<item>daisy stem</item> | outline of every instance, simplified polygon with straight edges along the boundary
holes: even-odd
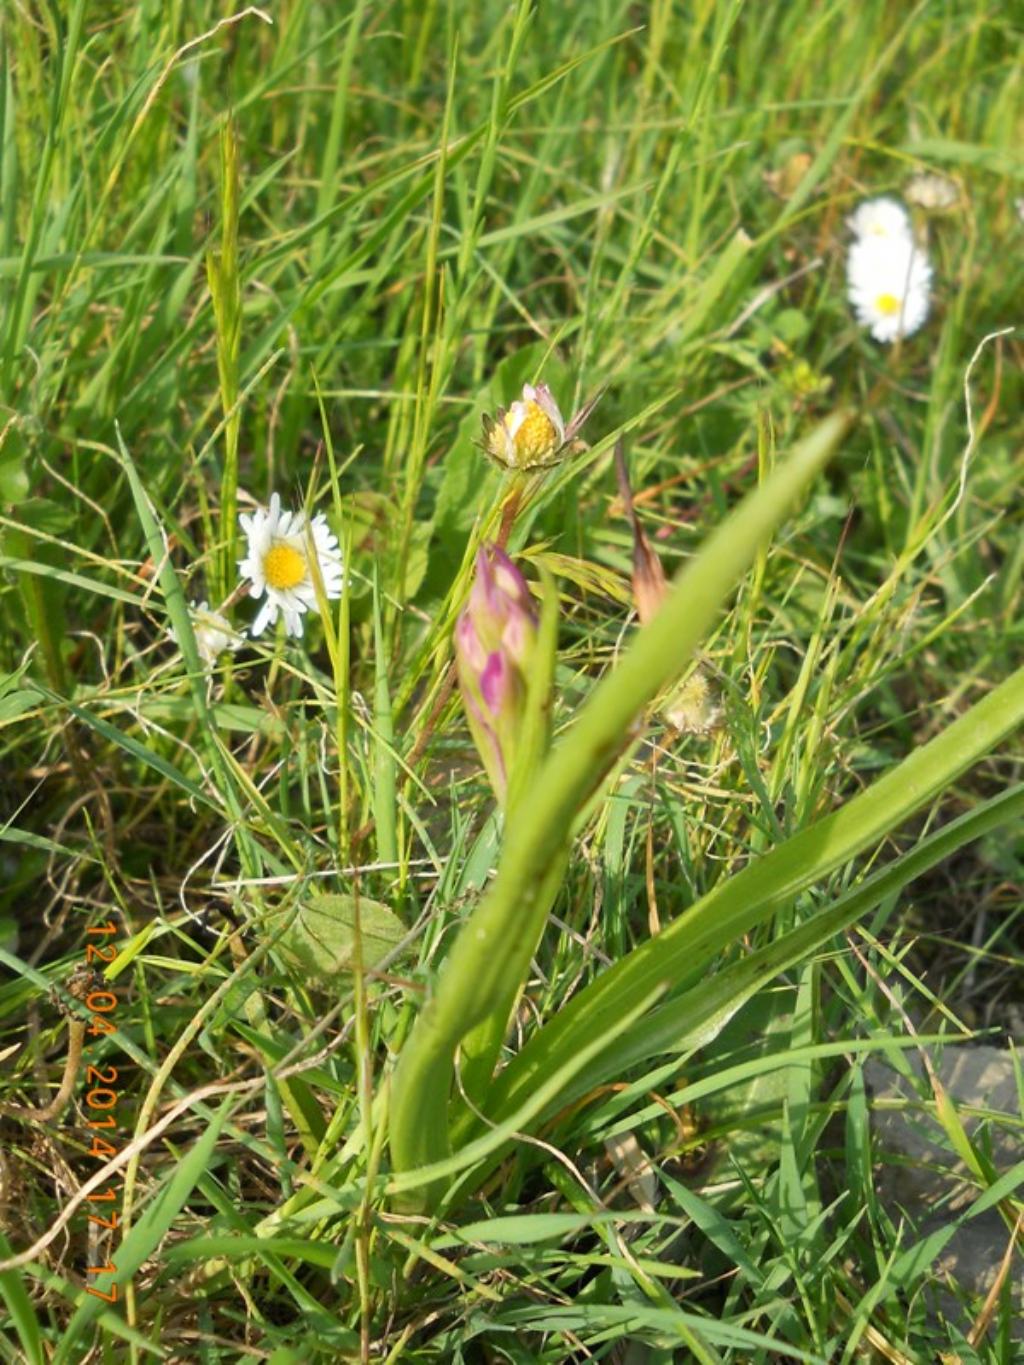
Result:
[[[336,623],[332,613],[331,604],[326,596],[312,532],[307,521],[307,558],[311,568],[318,608],[323,624],[325,643],[331,663],[335,697],[335,737],[338,759],[338,846],[337,853],[339,870],[348,867],[350,859],[349,811],[348,731],[350,666],[349,648],[350,592],[348,566],[351,554],[351,534],[346,526],[342,548],[343,578]]]
[[[217,360],[221,402],[224,414],[224,459],[221,484],[220,511],[220,536],[222,547],[218,592],[222,599],[228,595],[234,576],[237,530],[238,451],[241,416],[238,403],[241,330],[241,294],[238,253],[239,180],[238,143],[234,122],[227,120],[221,134],[221,249],[207,255],[207,274],[216,328]]]
[[[349,819],[348,721],[350,706],[350,577],[347,566],[351,561],[352,549],[350,529],[346,526],[342,549],[344,570],[339,610],[337,650],[338,664],[335,679],[337,722],[337,739],[339,774],[339,854],[342,867],[347,866],[350,858]]]

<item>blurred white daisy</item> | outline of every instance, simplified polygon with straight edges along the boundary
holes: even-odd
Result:
[[[927,210],[943,210],[956,204],[959,198],[959,191],[955,182],[947,177],[935,172],[920,172],[913,175],[904,188],[905,197],[909,202]]]
[[[885,195],[862,202],[847,220],[848,226],[857,238],[863,240],[874,239],[896,242],[912,240],[912,226],[909,214],[904,206],[896,199]]]
[[[340,598],[342,590],[342,566],[337,538],[330,530],[322,513],[308,521],[303,510],[282,512],[280,496],[274,493],[267,510],[259,509],[251,515],[240,514],[239,521],[248,541],[248,554],[239,563],[240,576],[251,581],[250,594],[257,598],[266,593],[266,599],[250,630],[255,638],[282,613],[287,635],[299,637],[303,634],[303,616],[308,610],[317,611],[317,592],[310,555],[314,555],[327,599]]]
[[[877,341],[889,343],[918,331],[929,313],[932,270],[926,252],[909,237],[905,240],[865,237],[851,245],[847,265],[848,296],[860,324],[868,328]]]
[[[190,612],[197,649],[202,663],[208,668],[212,667],[221,653],[238,649],[243,642],[243,638],[223,615],[209,608],[207,601],[203,600],[199,603],[191,603]],[[168,632],[169,637],[174,643],[178,643],[175,631],[171,628]]]

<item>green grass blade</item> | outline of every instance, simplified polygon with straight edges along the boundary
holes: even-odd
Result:
[[[223,547],[220,559],[219,596],[226,597],[236,573],[238,450],[241,416],[238,405],[242,323],[242,303],[238,245],[240,182],[238,136],[230,118],[223,126],[220,145],[220,194],[221,238],[219,251],[210,253],[207,258],[207,276],[216,328],[217,362],[224,422],[224,456],[220,495],[220,540]]]
[[[121,1290],[152,1254],[166,1235],[209,1163],[228,1112],[231,1100],[227,1099],[190,1150],[175,1167],[167,1183],[116,1250],[117,1272],[108,1280],[105,1275],[91,1282],[108,1294],[115,1283]],[[81,1336],[106,1306],[103,1299],[90,1295],[83,1299],[66,1329],[54,1359],[54,1365],[68,1365],[81,1359]]]
[[[388,660],[382,621],[379,584],[375,577],[373,599],[373,621],[375,652],[374,734],[375,740],[374,772],[375,776],[373,799],[378,858],[383,864],[398,864],[397,815],[397,766],[394,753],[394,726],[388,672]]]
[[[0,1273],[0,1296],[6,1304],[10,1322],[16,1331],[22,1347],[27,1365],[42,1365],[46,1358],[43,1348],[40,1326],[29,1295],[26,1290],[21,1273],[17,1270],[8,1270]],[[4,1236],[0,1233],[0,1259],[12,1255],[12,1249]]]

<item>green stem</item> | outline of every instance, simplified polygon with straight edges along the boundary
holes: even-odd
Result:
[[[222,599],[227,596],[235,575],[237,528],[238,455],[241,415],[238,402],[241,337],[241,291],[238,250],[240,179],[237,133],[230,118],[223,127],[221,139],[221,244],[219,253],[211,253],[207,260],[207,273],[216,327],[217,361],[224,421],[225,450],[220,498],[220,538],[222,547],[218,591]]]

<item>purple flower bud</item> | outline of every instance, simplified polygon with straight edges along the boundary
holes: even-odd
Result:
[[[473,737],[499,801],[504,801],[526,698],[526,680],[537,636],[537,621],[527,582],[508,556],[494,545],[485,545],[478,551],[475,576],[466,607],[457,622],[454,639],[459,685]]]
[[[505,703],[511,689],[514,685],[508,661],[501,652],[494,652],[488,656],[485,666],[480,676],[480,689],[484,702],[491,713],[497,716]]]

